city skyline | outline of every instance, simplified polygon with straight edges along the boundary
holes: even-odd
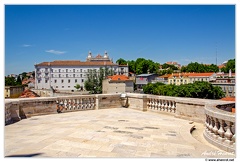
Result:
[[[135,60],[140,57],[153,60],[162,64],[168,61],[176,61],[182,65],[186,65],[191,62],[196,62],[210,64],[215,64],[217,54],[217,63],[220,64],[227,60],[235,58],[235,5],[33,5],[5,5],[5,75],[12,74],[17,74],[34,70],[34,64],[47,61],[62,60],[78,60],[85,61],[89,50],[95,56],[98,54],[104,55],[105,49],[114,62],[120,58],[127,60]]]

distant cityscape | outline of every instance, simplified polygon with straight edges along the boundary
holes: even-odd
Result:
[[[29,89],[47,90],[51,90],[55,92],[74,92],[105,93],[119,93],[134,92],[143,93],[143,87],[150,83],[162,83],[168,85],[182,85],[192,83],[199,81],[209,82],[214,86],[220,86],[226,97],[235,97],[235,59],[231,61],[230,66],[227,60],[220,65],[208,64],[191,63],[186,66],[182,66],[177,62],[170,61],[163,64],[160,64],[153,61],[140,58],[136,60],[127,61],[121,58],[114,63],[105,50],[104,55],[98,54],[94,57],[90,50],[85,61],[75,60],[59,60],[42,62],[34,65],[35,70],[31,72],[24,72],[21,74],[12,74],[5,77],[5,98],[19,96],[24,90],[23,85]],[[16,90],[13,93],[14,85]],[[9,81],[10,77],[14,81]]]

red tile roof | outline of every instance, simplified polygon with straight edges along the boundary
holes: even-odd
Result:
[[[110,61],[102,61],[86,62],[82,62],[78,60],[69,60],[65,61],[61,60],[56,60],[58,61],[48,62],[43,62],[36,65],[39,66],[51,66],[49,65],[54,66],[102,66],[106,65],[109,66],[113,66],[117,65]]]
[[[114,76],[109,76],[107,77],[113,81],[120,81],[118,80],[124,81],[129,80],[129,77],[128,77],[124,75],[112,75]]]
[[[221,100],[226,101],[235,101],[235,97],[224,97],[226,98],[222,98]]]
[[[101,58],[103,57],[99,54],[94,58]]]
[[[211,72],[212,73],[179,73],[169,74],[172,75],[168,77],[171,78],[175,76],[177,77],[181,76],[186,77],[209,77],[215,73]]]
[[[220,68],[220,69],[226,66],[222,64],[223,65],[219,65],[218,68]]]

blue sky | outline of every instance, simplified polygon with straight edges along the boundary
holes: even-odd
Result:
[[[218,57],[218,65],[226,60],[235,58],[235,5],[47,5],[5,5],[5,75],[12,74],[17,74],[34,70],[34,64],[46,61],[61,60],[78,60],[85,61],[89,50],[92,51],[92,55],[103,54],[106,49],[111,58],[115,61],[120,58],[127,60],[134,60],[140,57],[153,60],[162,64],[168,61],[176,61],[183,65],[196,61],[200,63],[216,63],[216,48]]]

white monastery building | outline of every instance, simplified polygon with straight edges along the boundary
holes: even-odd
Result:
[[[114,75],[124,75],[128,76],[129,71],[128,70],[128,65],[120,65],[113,63],[112,59],[110,59],[106,51],[105,52],[103,57],[99,54],[95,57],[93,57],[91,52],[89,52],[86,61],[83,62],[79,60],[63,60],[48,62],[44,62],[37,64],[35,64],[35,74],[36,78],[35,85],[35,89],[51,89],[51,86],[53,89],[60,90],[77,90],[73,87],[77,84],[80,84],[82,91],[84,88],[84,83],[87,79],[87,76],[90,70],[94,70],[98,71],[101,68],[107,68],[110,70],[112,70]]]

